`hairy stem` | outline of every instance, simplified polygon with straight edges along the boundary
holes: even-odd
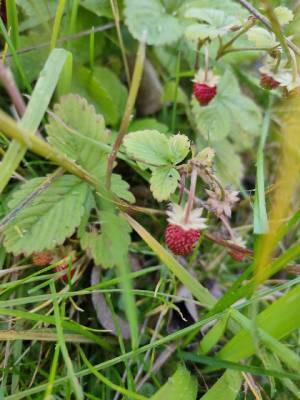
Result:
[[[185,209],[184,221],[185,225],[189,220],[189,216],[193,206],[195,194],[197,180],[198,170],[197,172],[197,168],[194,164],[192,168],[191,178],[190,191],[189,190],[188,200]]]
[[[237,1],[260,21],[268,30],[273,31],[273,29],[272,25],[268,19],[263,15],[254,7],[246,0],[235,0]],[[285,40],[288,46],[298,55],[300,55],[300,49],[292,42],[290,40],[286,38]]]
[[[16,85],[11,72],[8,68],[4,66],[2,62],[0,62],[0,80],[2,83],[11,100],[15,107],[20,117],[21,116],[23,115],[26,109],[26,106],[21,94]]]

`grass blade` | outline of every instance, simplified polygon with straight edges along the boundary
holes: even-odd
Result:
[[[70,53],[62,49],[55,49],[50,55],[43,69],[35,87],[25,113],[20,123],[21,127],[31,132],[35,132],[37,129],[46,111],[53,94],[65,62],[71,57]],[[0,177],[0,193],[2,192],[24,156],[26,149],[24,145],[14,140],[10,145],[5,155],[1,164]]]
[[[54,314],[56,326],[58,337],[58,342],[68,373],[74,392],[74,394],[77,400],[83,400],[84,398],[83,392],[78,380],[75,374],[72,361],[70,357],[66,346],[61,319],[59,307],[56,297],[54,296],[53,298]],[[54,282],[50,282],[51,293],[55,296],[56,292]]]

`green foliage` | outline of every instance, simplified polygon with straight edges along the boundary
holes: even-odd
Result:
[[[88,104],[86,100],[77,95],[70,94],[62,97],[59,103],[54,106],[53,114],[50,114],[49,123],[46,128],[47,130],[49,143],[73,160],[88,171],[98,176],[101,172],[101,161],[107,154],[97,144],[106,143],[108,139],[108,134],[106,130],[103,116],[96,114],[94,107]]]
[[[150,183],[150,188],[155,198],[159,201],[168,200],[171,194],[175,192],[180,176],[174,166],[184,160],[188,154],[190,149],[190,143],[188,138],[184,135],[178,134],[169,138],[165,135],[155,130],[146,130],[129,133],[124,139],[124,143],[128,156],[144,164],[150,168],[152,172]]]
[[[6,228],[4,232],[4,244],[7,250],[17,255],[22,253],[29,254],[47,249],[51,249],[63,243],[65,239],[73,234],[75,230],[79,225],[84,211],[84,206],[88,191],[88,185],[76,177],[70,175],[66,175],[56,179],[50,186],[35,198],[31,204],[19,212],[17,216]],[[42,184],[44,178],[34,178],[24,184],[14,193],[13,199],[8,203],[10,210],[17,208],[20,203]]]
[[[177,170],[173,167],[167,166],[162,167],[154,169],[150,181],[150,189],[152,192],[154,197],[159,201],[167,200],[171,197],[169,196],[174,193],[177,187],[180,176]]]
[[[112,16],[112,12],[110,2],[109,0],[81,0],[80,4],[85,8],[90,11],[94,13],[99,17],[106,17],[111,18]]]
[[[218,399],[223,400],[235,400],[240,390],[242,382],[241,375],[238,371],[227,370],[218,381],[209,389],[205,395],[201,397],[201,400],[214,400]]]
[[[169,379],[159,390],[155,395],[151,397],[151,400],[174,400],[172,399],[181,400],[196,400],[197,392],[197,382],[195,378],[189,373],[187,369],[182,366],[179,366],[174,374]]]
[[[166,11],[161,0],[154,0],[150,1],[146,0],[125,0],[125,9],[124,11],[126,20],[125,21],[132,36],[139,40],[146,40],[146,43],[150,45],[165,45],[174,42],[179,39],[183,31],[182,23],[173,14]]]
[[[195,41],[209,39],[214,39],[218,37],[221,37],[227,34],[233,26],[238,25],[240,21],[235,17],[226,15],[223,11],[214,9],[196,8],[190,8],[185,12],[185,17],[190,18],[197,19],[201,22],[194,25],[194,23],[188,26],[185,32],[186,38]]]
[[[239,87],[238,82],[233,73],[228,69],[221,78],[216,97],[212,100],[208,106],[201,107],[195,98],[192,99],[192,109],[197,127],[199,133],[211,141],[218,141],[224,139],[230,134],[234,137],[238,137],[241,131],[245,131],[247,134],[258,135],[261,126],[262,118],[260,110],[256,104],[242,93]]]
[[[55,0],[41,0],[37,1],[27,0],[16,0],[17,5],[21,8],[26,17],[20,25],[20,30],[23,31],[36,27],[36,26],[46,22],[50,19],[54,17],[56,9],[57,3]]]
[[[130,227],[125,219],[119,215],[117,215],[110,211],[100,211],[100,215],[101,233],[85,232],[81,238],[81,245],[83,249],[88,249],[97,265],[100,265],[104,268],[111,268],[114,266],[118,266],[123,265],[127,258],[129,243],[130,245]]]

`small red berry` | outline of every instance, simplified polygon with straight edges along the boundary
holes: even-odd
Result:
[[[61,275],[60,278],[62,281],[67,282],[69,277],[68,278],[68,274],[69,264],[65,263],[61,264],[59,264],[55,266],[54,271],[57,272],[66,271],[65,274]],[[73,268],[70,272],[70,276],[72,279],[73,275],[74,277],[75,271]]]
[[[268,75],[269,74],[262,73],[260,79],[260,83],[261,87],[267,90],[270,90],[275,89],[279,86],[279,82],[275,80],[272,76]]]
[[[217,92],[217,87],[215,86],[210,86],[204,83],[202,83],[194,82],[193,87],[193,92],[200,105],[205,106],[209,104],[212,99],[216,96]]]
[[[175,254],[184,256],[188,254],[192,251],[194,246],[200,237],[200,232],[194,229],[190,229],[186,230],[179,225],[169,224],[165,232],[165,241],[169,249]]]
[[[32,257],[32,262],[37,266],[45,266],[49,265],[52,261],[53,259],[53,255],[51,251],[45,251],[41,252],[38,252],[33,254]]]
[[[235,260],[239,262],[243,261],[245,257],[245,254],[236,250],[230,250],[228,254]]]

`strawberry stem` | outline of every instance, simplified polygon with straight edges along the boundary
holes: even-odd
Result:
[[[189,220],[189,216],[193,206],[194,199],[198,173],[197,168],[194,164],[192,167],[191,177],[190,192],[189,190],[188,200],[185,208],[184,223],[185,224],[187,224]]]

